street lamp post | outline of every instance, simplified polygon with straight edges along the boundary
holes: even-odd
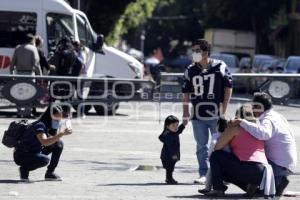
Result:
[[[144,50],[145,36],[145,31],[143,28],[140,38],[141,42],[140,45],[140,49],[143,54],[143,60],[144,58]]]

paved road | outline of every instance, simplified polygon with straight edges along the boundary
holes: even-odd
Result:
[[[158,141],[157,136],[161,133],[163,124],[158,121],[170,113],[181,117],[181,105],[176,103],[168,104],[162,104],[160,109],[158,103],[122,103],[118,115],[111,117],[100,117],[92,114],[81,120],[72,119],[74,134],[64,138],[65,147],[57,173],[63,177],[64,182],[43,182],[45,168],[31,172],[30,177],[34,182],[29,184],[18,183],[18,168],[12,160],[12,150],[0,145],[0,200],[7,200],[13,199],[32,200],[56,199],[65,200],[73,199],[84,200],[111,200],[124,199],[128,200],[135,199],[139,200],[190,199],[206,199],[197,193],[199,186],[192,183],[197,176],[197,166],[195,154],[195,144],[190,123],[181,138],[182,146],[182,160],[176,165],[175,178],[182,184],[174,186],[164,185],[164,171],[161,167],[159,156],[162,144]],[[300,108],[276,106],[276,110],[282,113],[289,121],[296,135],[296,140],[300,143]],[[291,177],[291,183],[287,189],[291,191],[300,191],[300,176],[298,174]],[[230,184],[227,199],[237,199],[241,198],[242,191]],[[0,114],[0,137],[9,124],[14,119]],[[232,116],[239,103],[230,104],[229,113]],[[297,197],[284,197],[280,199],[294,199]]]

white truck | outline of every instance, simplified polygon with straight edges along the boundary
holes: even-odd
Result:
[[[9,74],[10,61],[16,46],[23,42],[23,36],[29,33],[40,35],[45,40],[44,49],[45,54],[48,55],[56,49],[56,45],[61,38],[65,36],[71,37],[80,42],[84,47],[86,58],[86,72],[81,76],[90,78],[107,77],[131,79],[143,79],[143,64],[131,56],[112,47],[106,45],[100,46],[103,42],[102,37],[98,36],[93,30],[86,15],[82,12],[73,8],[63,0],[0,0],[0,74]],[[104,108],[95,108],[100,114]],[[104,54],[99,51],[102,49]]]
[[[212,47],[211,52],[216,53],[228,53],[246,56],[252,57],[255,55],[256,43],[256,37],[254,33],[249,31],[227,30],[229,29],[209,29],[205,31],[205,39],[210,43]]]

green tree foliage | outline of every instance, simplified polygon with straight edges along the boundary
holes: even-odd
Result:
[[[106,41],[113,45],[119,42],[120,38],[125,34],[131,29],[138,27],[140,25],[145,23],[147,19],[151,16],[153,11],[156,7],[158,0],[136,0],[136,1],[129,3],[126,8],[124,14],[121,15],[117,21],[114,26],[114,28],[107,38]]]
[[[147,55],[154,47],[161,46],[167,49],[172,49],[171,41],[176,41],[182,47],[185,41],[191,41],[202,36],[206,28],[219,28],[254,31],[257,36],[257,48],[258,52],[267,53],[272,53],[272,49],[268,39],[271,32],[271,20],[277,15],[279,11],[285,4],[286,0],[188,0],[161,0],[158,4],[154,12],[153,17],[148,20],[144,27],[140,27],[129,31],[125,38],[132,45],[137,48],[139,48],[141,42],[139,38],[142,30],[144,29],[146,33],[145,52]]]
[[[81,0],[81,10],[86,13],[90,21],[92,26],[97,33],[102,34],[107,37],[115,28],[116,24],[120,18],[124,13],[126,10],[128,5],[132,2],[137,1],[135,0],[114,0],[110,1],[104,0]],[[77,0],[64,0],[67,1],[72,7],[77,7]]]
[[[174,45],[182,49],[185,41],[189,41],[202,36],[203,34],[203,29],[201,25],[201,8],[202,0],[160,0],[153,14],[153,17],[149,18],[144,26],[137,29],[131,29],[125,37],[129,44],[136,48],[139,48],[141,43],[140,38],[141,32],[145,31],[146,40],[145,41],[145,55],[148,55],[154,48],[159,47],[163,47],[164,53],[166,55],[170,54]]]
[[[93,27],[97,33],[100,33],[105,35],[103,36],[108,36],[114,29],[116,25],[117,22],[124,13],[127,7],[133,0],[120,0],[116,2],[117,1],[97,0],[88,0],[91,1],[91,2],[88,8],[85,8],[85,11]],[[83,3],[84,0],[82,0]]]
[[[271,22],[279,11],[288,1],[284,0],[117,0],[113,1],[101,0],[82,0],[82,10],[87,13],[92,25],[96,32],[104,34],[108,43],[114,45],[119,42],[121,38],[125,38],[133,47],[140,48],[141,43],[140,36],[144,30],[146,35],[145,47],[146,53],[158,45],[167,49],[173,48],[171,43],[175,41],[181,46],[186,41],[191,41],[196,38],[203,37],[204,30],[207,28],[223,28],[241,30],[250,30],[255,32],[257,36],[257,43],[258,51],[266,53],[271,51],[269,42],[270,26]],[[68,0],[72,5],[77,0]]]
[[[219,0],[206,0],[202,6],[205,27],[214,27],[234,29],[243,30],[251,30],[255,32],[257,36],[257,46],[259,52],[269,52],[271,51],[268,37],[270,32],[270,25],[271,21],[285,4],[286,0]]]
[[[128,30],[136,27],[146,22],[147,18],[150,17],[157,4],[158,0],[119,0],[115,1],[99,0],[81,0],[81,8],[87,15],[92,25],[96,32],[104,35],[106,42],[112,45],[116,45],[120,40],[121,37],[128,32]],[[77,0],[67,0],[73,6],[77,5]]]

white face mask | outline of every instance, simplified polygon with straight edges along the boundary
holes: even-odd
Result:
[[[202,53],[196,53],[196,52],[192,54],[192,58],[194,62],[200,62],[202,59]]]

